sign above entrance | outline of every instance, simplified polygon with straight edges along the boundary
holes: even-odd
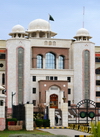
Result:
[[[49,89],[54,90],[58,90],[58,87],[57,86],[53,86]]]

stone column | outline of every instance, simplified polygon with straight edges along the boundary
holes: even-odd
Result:
[[[63,103],[62,106],[61,111],[62,109],[62,126],[64,127],[68,127],[68,103]]]
[[[33,130],[33,104],[26,104],[25,107],[25,120],[26,130],[31,131]]]
[[[49,108],[49,115],[50,123],[50,127],[55,126],[55,109],[53,108]]]
[[[5,100],[6,96],[4,94],[0,94],[0,131],[3,131],[4,130],[6,126],[5,125]]]

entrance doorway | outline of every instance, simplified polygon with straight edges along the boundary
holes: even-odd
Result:
[[[53,94],[51,95],[50,96],[50,108],[54,108],[58,109],[58,95],[54,94]]]

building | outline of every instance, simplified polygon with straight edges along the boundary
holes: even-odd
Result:
[[[95,66],[96,80],[96,95],[95,93],[96,97],[96,104],[99,108],[100,106],[100,46],[96,46],[95,49]]]
[[[53,37],[58,34],[50,30],[50,24],[46,21],[41,19],[37,19],[29,23],[28,29],[26,32],[23,26],[19,25],[14,26],[9,34],[12,37],[6,41],[0,40],[0,79],[2,79],[1,85],[5,85],[7,92],[7,100],[8,112],[11,113],[12,104],[16,105],[18,104],[33,103],[35,108],[40,104],[45,106],[49,106],[52,108],[61,108],[62,103],[64,98],[66,103],[67,101],[69,106],[72,104],[76,104],[80,101],[84,99],[89,99],[97,102],[95,91],[97,93],[95,89],[95,44],[89,40],[93,37],[91,37],[88,31],[84,28],[79,29],[73,39],[57,39]],[[4,79],[6,73],[6,83]],[[6,52],[6,58],[4,57]],[[13,96],[13,102],[11,101]]]

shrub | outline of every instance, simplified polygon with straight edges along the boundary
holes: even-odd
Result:
[[[10,118],[6,119],[6,128],[8,128],[8,125],[16,125],[17,119],[15,118]]]
[[[44,127],[50,127],[50,120],[48,119],[44,120],[46,119],[36,119],[35,122],[36,126],[39,127],[43,126]]]
[[[43,119],[36,119],[35,122],[37,127],[39,127],[43,126]]]
[[[100,137],[100,122],[96,122],[98,123],[91,123],[91,129],[93,136],[94,137]]]
[[[8,118],[7,120],[6,118],[7,122],[9,121],[13,121],[17,122],[17,119],[15,118]]]
[[[50,127],[50,120],[48,119],[43,119],[43,127]]]

